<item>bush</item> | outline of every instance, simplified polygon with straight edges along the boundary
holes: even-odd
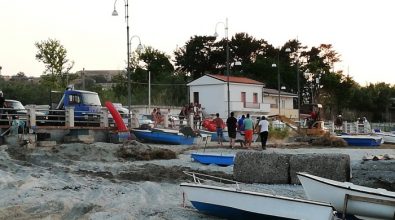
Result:
[[[290,132],[288,127],[280,128],[274,128],[270,126],[269,129],[269,138],[274,139],[284,139],[288,137]]]

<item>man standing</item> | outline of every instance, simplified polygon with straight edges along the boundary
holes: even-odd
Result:
[[[249,150],[251,147],[253,132],[254,124],[248,113],[247,115],[243,122],[244,127],[245,137],[246,146]]]
[[[236,136],[237,120],[234,116],[234,112],[231,112],[231,114],[229,118],[228,118],[226,122],[228,130],[228,135],[230,139],[230,147],[233,148],[234,148]]]
[[[223,132],[224,124],[223,120],[219,117],[219,113],[216,113],[216,118],[212,121],[214,122],[216,126],[216,130],[218,139],[218,145],[219,143],[221,147],[223,146],[222,141],[223,143]]]
[[[1,115],[3,113],[3,109],[1,108],[5,108],[5,99],[3,95],[3,93],[4,92],[0,91],[0,106],[1,110],[0,108],[0,113]]]
[[[267,149],[266,148],[266,144],[268,137],[269,126],[269,122],[267,121],[265,116],[262,116],[260,121],[258,125],[260,128],[260,135],[262,147],[263,150]]]

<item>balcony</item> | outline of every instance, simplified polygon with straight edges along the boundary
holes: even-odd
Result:
[[[269,113],[270,111],[270,104],[262,103],[245,102],[241,102],[231,102],[231,110],[234,111],[251,111],[256,112]]]

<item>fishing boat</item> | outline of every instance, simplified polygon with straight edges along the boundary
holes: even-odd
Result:
[[[309,199],[317,201],[329,202],[336,210],[345,214],[351,214],[356,216],[360,216],[364,218],[375,219],[394,219],[395,209],[395,192],[391,192],[384,189],[376,189],[360,186],[347,182],[340,182],[304,173],[296,173],[301,183],[308,198]]]
[[[191,157],[193,160],[206,165],[213,164],[221,166],[229,166],[234,164],[234,161],[235,155],[227,155],[211,153],[193,153],[192,152]]]
[[[317,220],[330,220],[334,219],[333,207],[329,204],[325,203],[268,194],[243,190],[239,186],[237,182],[207,175],[184,172],[193,177],[195,183],[181,183],[180,185],[183,191],[184,205],[187,198],[197,210],[207,214],[222,217],[229,219],[294,219]],[[214,178],[223,181],[228,181],[233,182],[236,186],[235,188],[216,186],[212,185],[202,184],[203,179],[199,176]]]
[[[144,142],[155,143],[171,144],[178,145],[189,145],[196,144],[197,140],[196,139],[201,137],[197,137],[187,136],[181,133],[177,132],[168,132],[157,130],[146,130],[132,129],[132,133],[136,136],[137,139]]]
[[[206,130],[199,130],[200,135],[201,134],[205,134],[211,136],[211,141],[214,142],[218,142],[218,136],[216,132],[214,132]],[[229,142],[229,138],[228,133],[227,131],[223,131],[223,140],[221,141],[225,142]]]
[[[337,137],[344,139],[350,147],[351,146],[380,146],[382,142],[382,137],[369,135],[341,135]]]
[[[383,143],[394,144],[395,144],[395,133],[391,132],[385,132],[379,131],[375,131],[374,134],[375,135],[382,138],[383,139]]]

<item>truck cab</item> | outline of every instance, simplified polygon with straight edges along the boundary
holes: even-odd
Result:
[[[87,116],[93,116],[98,114],[101,110],[101,103],[98,94],[95,92],[88,91],[82,90],[66,90],[63,95],[63,96],[60,101],[56,108],[56,110],[65,110],[66,107],[74,107],[74,114],[76,117]]]

